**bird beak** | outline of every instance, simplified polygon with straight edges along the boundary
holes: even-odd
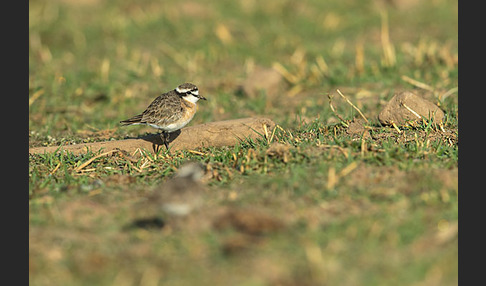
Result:
[[[202,96],[198,96],[200,99],[207,100],[206,98]]]

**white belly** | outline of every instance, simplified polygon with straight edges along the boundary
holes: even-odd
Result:
[[[147,124],[150,125],[152,127],[168,132],[173,132],[182,128],[188,124],[192,119],[194,115],[194,113],[192,116],[184,118],[184,119],[179,121],[165,126],[161,126],[154,124]]]

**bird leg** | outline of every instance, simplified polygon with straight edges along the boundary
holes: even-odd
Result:
[[[163,141],[165,146],[168,151],[169,149],[168,142],[170,138],[170,136],[169,132],[163,131],[162,130],[161,137],[162,141]]]

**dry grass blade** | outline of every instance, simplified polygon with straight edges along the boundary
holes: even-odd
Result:
[[[458,87],[453,87],[455,88],[452,88],[443,94],[439,95],[439,100],[445,100],[445,98],[446,98],[452,94],[458,91]]]
[[[101,65],[100,70],[101,79],[103,83],[107,83],[109,79],[110,64],[110,60],[106,58],[102,61]]]
[[[381,38],[382,46],[384,54],[383,64],[387,67],[391,67],[395,66],[396,62],[396,57],[394,48],[390,41],[389,33],[388,16],[387,12],[384,9],[381,14],[382,25],[381,28]]]
[[[334,107],[332,103],[332,95],[328,93],[329,103],[329,105],[334,114],[341,120],[341,123],[347,127],[348,127],[348,125],[345,121],[337,112]]]
[[[220,23],[214,30],[214,31],[216,35],[223,44],[227,45],[232,43],[233,41],[233,37],[229,29],[225,25]]]
[[[356,45],[355,50],[355,64],[356,70],[358,73],[359,74],[363,74],[364,72],[364,45],[362,41],[361,41]]]
[[[369,123],[368,119],[366,118],[359,108],[356,107],[348,98],[343,95],[339,89],[337,89],[338,94],[349,104],[354,108],[367,123]]]
[[[358,163],[355,161],[354,161],[340,171],[339,174],[340,177],[344,177],[351,173],[352,171],[358,167]]]
[[[323,74],[328,75],[329,75],[329,68],[326,62],[322,56],[320,56],[316,58],[316,62],[319,68]]]
[[[278,125],[276,125],[276,128],[280,129],[280,130],[286,134],[288,134],[293,140],[293,136],[290,131],[288,131],[284,129]]]
[[[124,158],[133,163],[137,163],[139,161],[130,155],[127,155],[122,152],[118,153]]]
[[[280,73],[285,79],[291,83],[296,84],[299,80],[299,78],[290,73],[283,65],[277,62],[274,62],[272,66],[272,67]]]
[[[338,182],[338,178],[336,174],[335,168],[334,167],[330,167],[328,171],[328,174],[326,188],[329,190],[334,188],[334,187]]]
[[[406,81],[406,82],[411,84],[422,89],[432,92],[434,91],[434,88],[426,84],[411,78],[405,75],[402,75],[401,78],[402,80]]]
[[[268,131],[266,125],[267,124],[264,124],[262,125],[265,136],[266,140],[267,138],[267,143],[270,144],[268,133]]]
[[[319,147],[324,148],[333,148],[337,149],[344,155],[347,160],[349,156],[347,150],[347,149],[344,148],[336,145],[332,145],[324,144],[323,145],[319,145]]]
[[[302,85],[298,84],[294,86],[291,89],[286,92],[287,96],[289,97],[293,97],[302,91],[305,88]]]
[[[275,126],[274,128],[271,135],[269,140],[269,144],[272,142],[275,135],[275,133],[277,129]]]
[[[398,131],[396,132],[401,133],[402,132],[394,122],[393,121],[392,126]]]
[[[206,155],[206,153],[201,152],[194,150],[187,150],[187,152],[194,154],[204,156],[202,155]]]
[[[90,159],[76,168],[75,171],[79,171],[78,172],[87,166],[91,163],[98,158],[108,155],[114,152],[118,152],[120,150],[111,150],[104,153],[98,155]]]
[[[422,119],[422,117],[416,112],[409,107],[404,103],[402,103],[403,108],[404,107],[413,114],[419,119]]]
[[[62,163],[58,163],[56,167],[54,169],[50,174],[51,175],[53,175],[59,168],[61,164]]]
[[[45,92],[44,89],[41,89],[39,90],[33,94],[31,98],[29,98],[29,108],[32,105],[35,100],[41,96]]]
[[[440,129],[442,132],[446,132],[442,124],[443,123],[440,123],[438,124]]]
[[[361,156],[364,156],[366,152],[367,146],[366,147],[365,133],[369,131],[366,130],[366,128],[362,135],[361,140],[361,144],[360,148],[361,148],[360,152]]]
[[[96,171],[96,168],[88,168],[90,169],[85,169],[78,171],[81,173],[86,173]]]

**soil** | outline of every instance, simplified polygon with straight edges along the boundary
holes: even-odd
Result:
[[[266,118],[244,118],[240,119],[214,122],[188,127],[172,133],[169,139],[169,146],[170,150],[188,150],[211,146],[215,147],[232,146],[248,138],[258,138],[261,134],[265,134],[265,126],[267,130],[272,130],[276,124],[270,119]],[[63,146],[35,147],[29,149],[29,154],[41,154],[47,152],[55,152],[60,148],[63,150],[71,152],[76,155],[82,153],[86,153],[88,148],[93,152],[96,152],[103,148],[105,152],[116,150],[120,150],[132,154],[138,149],[144,149],[156,152],[161,148],[165,148],[159,134],[155,133],[145,137],[121,140],[98,142]]]

